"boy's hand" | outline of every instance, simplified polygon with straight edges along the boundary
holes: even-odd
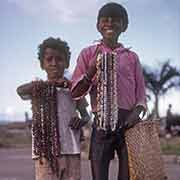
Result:
[[[84,126],[86,123],[87,122],[83,121],[78,117],[74,117],[70,120],[69,125],[72,129],[73,129],[77,130]]]
[[[145,112],[145,111],[144,107],[139,105],[140,106],[138,106],[132,111],[128,117],[125,122],[125,127],[127,128],[131,128],[132,127],[140,121],[141,121],[141,118],[139,116],[141,112]]]
[[[69,80],[65,79],[57,79],[59,80],[55,80],[49,81],[50,84],[56,86],[57,87],[61,87],[66,88],[70,87],[71,84]]]
[[[125,123],[125,127],[127,128],[131,128],[132,127],[140,121],[139,114],[137,111],[133,111],[133,113],[132,111],[126,120]]]

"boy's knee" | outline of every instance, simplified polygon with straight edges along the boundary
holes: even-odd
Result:
[[[80,178],[71,177],[67,180],[80,180]]]

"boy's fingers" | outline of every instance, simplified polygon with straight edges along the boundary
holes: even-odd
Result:
[[[138,119],[132,119],[134,120],[130,119],[132,120],[126,122],[125,125],[127,128],[130,128],[137,124],[139,121],[140,123],[140,121],[139,117]]]
[[[72,118],[69,123],[69,126],[71,126],[73,122],[72,123]]]
[[[49,84],[57,87],[62,87],[66,88],[70,86],[71,82],[65,79],[58,79],[60,80],[52,81],[48,81]]]
[[[55,81],[48,81],[46,82],[50,85],[55,86]]]
[[[75,118],[75,127],[77,130],[80,126],[80,119],[79,118]]]
[[[69,123],[69,126],[73,126],[74,124],[74,118],[72,118]]]
[[[69,124],[69,126],[73,128],[74,129],[78,129],[80,125],[80,119],[77,117],[73,117],[75,118],[72,118]]]
[[[59,86],[60,87],[64,85],[65,80],[57,80],[56,82],[56,86]]]

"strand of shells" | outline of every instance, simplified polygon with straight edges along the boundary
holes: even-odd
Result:
[[[100,54],[97,56],[96,65],[97,71],[96,75],[98,83],[97,88],[97,110],[98,120],[97,125],[99,129],[115,131],[117,127],[118,119],[118,114],[117,93],[117,64],[115,56],[115,53],[110,53],[104,52],[106,53]]]
[[[57,94],[56,87],[51,85],[47,82],[39,81],[34,81],[33,83],[32,104],[33,123],[32,124],[32,136],[34,136],[33,150],[34,154],[40,157],[40,161],[44,157],[47,159],[53,172],[55,172],[58,176],[58,164],[57,157],[60,156],[60,149],[59,134],[58,125],[56,97]]]

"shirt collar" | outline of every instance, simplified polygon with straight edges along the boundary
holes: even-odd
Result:
[[[113,51],[118,53],[119,52],[129,51],[131,48],[125,48],[123,44],[122,43],[118,43],[117,47],[113,50],[111,49],[107,46],[106,45],[102,40],[101,38],[100,40],[98,40],[94,41],[95,44],[102,47],[103,49],[109,52],[112,52]]]

